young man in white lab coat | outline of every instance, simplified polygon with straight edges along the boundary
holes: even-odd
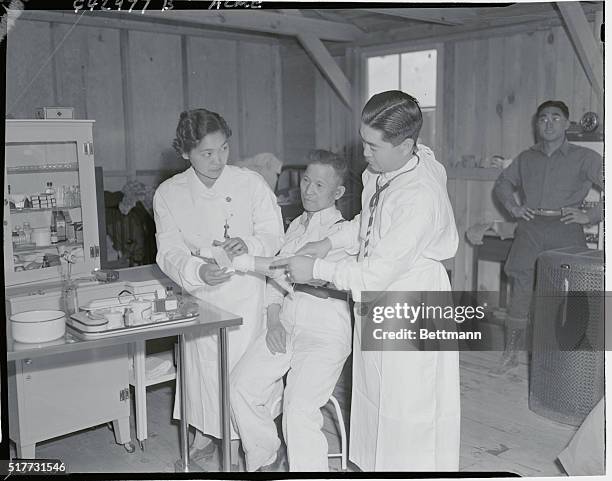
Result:
[[[177,128],[174,146],[178,153],[191,163],[191,167],[161,184],[156,191],[153,202],[158,252],[157,262],[163,272],[192,295],[242,317],[243,325],[228,331],[230,370],[237,363],[249,345],[265,328],[263,321],[265,277],[251,272],[238,272],[231,274],[220,268],[211,260],[213,244],[222,245],[231,257],[243,255],[271,256],[278,252],[284,238],[281,214],[274,193],[259,174],[226,164],[229,154],[230,128],[219,114],[202,109],[182,112]],[[218,378],[219,367],[216,334],[190,334],[187,343],[185,366],[187,389],[186,395],[188,422],[197,429],[190,451],[194,461],[212,455],[215,448],[209,437],[217,438],[221,436]],[[178,403],[175,403],[175,417],[178,417]],[[238,439],[234,431],[231,438]]]
[[[360,130],[367,167],[363,174],[362,213],[351,221],[343,223],[341,230],[322,241],[307,246],[295,257],[272,264],[278,267],[285,265],[294,283],[318,279],[332,282],[340,289],[350,289],[355,301],[360,303],[362,291],[450,291],[449,278],[441,261],[454,256],[458,245],[458,236],[446,186],[446,172],[429,148],[416,143],[422,123],[422,115],[416,99],[400,91],[388,91],[373,96],[363,109]],[[457,471],[459,467],[460,404],[458,352],[384,351],[362,351],[361,346],[361,319],[357,308],[353,350],[353,379],[350,421],[350,459],[364,471]],[[359,258],[335,262],[322,258],[328,250],[359,245]]]
[[[323,423],[321,409],[329,400],[351,348],[351,325],[346,293],[320,286],[294,285],[295,293],[290,297],[273,281],[268,281],[266,296],[267,314],[267,331],[256,339],[233,370],[230,381],[233,395],[231,404],[234,423],[240,435],[248,470],[272,470],[280,464],[277,453],[281,444],[271,408],[280,396],[284,374],[288,372],[283,398],[283,431],[291,471],[328,471],[328,445],[322,429]],[[345,192],[344,179],[347,173],[347,163],[339,156],[323,150],[314,150],[308,156],[309,163],[300,185],[302,202],[305,212],[290,224],[280,256],[292,255],[307,242],[320,240],[338,231],[344,219],[334,204]],[[349,257],[343,248],[331,250],[325,258],[335,262]]]

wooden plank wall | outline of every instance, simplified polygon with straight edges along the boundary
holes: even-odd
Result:
[[[538,104],[548,99],[559,99],[566,102],[570,110],[571,120],[578,121],[584,113],[591,110],[603,114],[603,105],[599,105],[567,35],[562,26],[541,30],[529,31],[501,37],[490,37],[459,41],[446,45],[454,50],[454,119],[463,119],[445,127],[454,130],[453,144],[448,146],[449,157],[447,163],[452,164],[464,155],[474,155],[479,158],[497,155],[512,158],[534,142],[531,118]]]
[[[579,120],[583,113],[593,110],[603,115],[603,106],[598,104],[578,59],[562,26],[544,29],[528,27],[522,32],[504,36],[491,35],[457,41],[444,42],[445,71],[444,76],[445,117],[443,118],[440,160],[447,165],[452,165],[464,155],[475,155],[477,159],[494,155],[501,155],[512,158],[534,142],[531,118],[538,104],[546,99],[555,98],[564,100],[569,106],[572,120]],[[317,147],[337,149],[356,140],[355,133],[346,127],[350,112],[306,55],[298,56],[293,48],[288,55],[283,57],[283,66],[290,66],[295,71],[309,72],[296,86],[285,83],[288,96],[304,92],[299,98],[301,107],[311,110],[312,101],[316,104],[314,126],[301,124],[295,129],[313,131]],[[293,129],[285,128],[285,142],[294,134]],[[304,87],[304,82],[314,82],[314,99],[310,97],[312,86]],[[335,57],[340,66],[344,68],[344,57]]]
[[[237,159],[263,152],[271,152],[283,159],[282,94],[279,41],[271,37],[223,34],[217,31],[208,36],[206,29],[159,29],[153,24],[137,28],[114,28],[112,23],[100,21],[100,27],[89,24],[73,27],[69,22],[20,19],[9,33],[7,55],[7,115],[17,118],[32,118],[37,106],[74,106],[76,119],[95,119],[96,165],[104,168],[105,190],[119,190],[130,177],[154,185],[159,178],[158,170],[179,169],[187,165],[175,155],[171,145],[179,113],[186,108],[205,107],[220,113],[226,118],[234,133],[231,146],[231,157]]]

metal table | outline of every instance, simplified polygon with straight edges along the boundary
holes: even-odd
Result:
[[[7,329],[7,361],[15,361],[28,358],[30,359],[52,355],[130,343],[137,341],[168,337],[178,335],[179,339],[179,363],[178,370],[181,382],[179,396],[180,407],[181,455],[178,466],[185,472],[189,472],[190,464],[188,442],[188,431],[185,396],[186,384],[183,370],[185,355],[185,333],[200,331],[219,330],[219,354],[221,367],[220,386],[222,434],[222,445],[223,471],[231,471],[230,446],[230,432],[227,328],[242,325],[242,318],[206,302],[185,295],[185,299],[198,304],[199,315],[167,326],[159,325],[133,332],[119,332],[115,335],[93,340],[84,340],[77,337],[68,329],[65,337],[48,343],[34,344],[26,344],[13,341],[10,329]]]

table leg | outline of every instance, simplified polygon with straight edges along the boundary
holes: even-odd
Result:
[[[230,419],[229,390],[229,381],[228,350],[227,333],[226,328],[221,328],[219,334],[220,371],[221,401],[222,440],[222,456],[223,462],[222,467],[223,471],[227,472],[231,471],[231,452],[230,448],[231,444]]]
[[[179,402],[180,404],[180,443],[181,459],[178,464],[178,468],[185,472],[189,472],[190,462],[189,456],[188,437],[187,409],[186,400],[186,373],[184,372],[184,368],[186,356],[186,342],[184,334],[179,334],[179,343],[177,372],[180,382]]]
[[[137,341],[132,344],[133,368],[133,375],[135,398],[136,428],[137,438],[143,448],[144,442],[148,436],[147,431],[147,412],[146,389],[146,345],[145,341]]]

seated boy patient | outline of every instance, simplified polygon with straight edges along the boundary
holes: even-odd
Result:
[[[328,471],[327,442],[322,430],[323,420],[321,408],[328,402],[350,350],[351,334],[350,314],[345,293],[322,286],[296,285],[290,295],[273,280],[269,280],[266,293],[267,328],[250,346],[233,370],[230,378],[232,395],[231,406],[234,424],[241,437],[248,471],[278,469],[283,461],[277,455],[281,442],[278,436],[271,407],[282,391],[283,376],[288,372],[283,399],[283,433],[287,448],[290,471]],[[315,150],[308,154],[308,166],[300,185],[302,202],[305,212],[291,223],[286,233],[286,241],[280,252],[280,256],[290,256],[308,242],[321,240],[338,230],[344,218],[334,204],[345,192],[344,181],[348,170],[345,160],[329,151]],[[275,276],[266,268],[272,259],[248,257],[244,255],[234,259],[235,264],[248,263],[252,269]],[[349,256],[342,248],[328,253],[329,260],[339,260]]]

